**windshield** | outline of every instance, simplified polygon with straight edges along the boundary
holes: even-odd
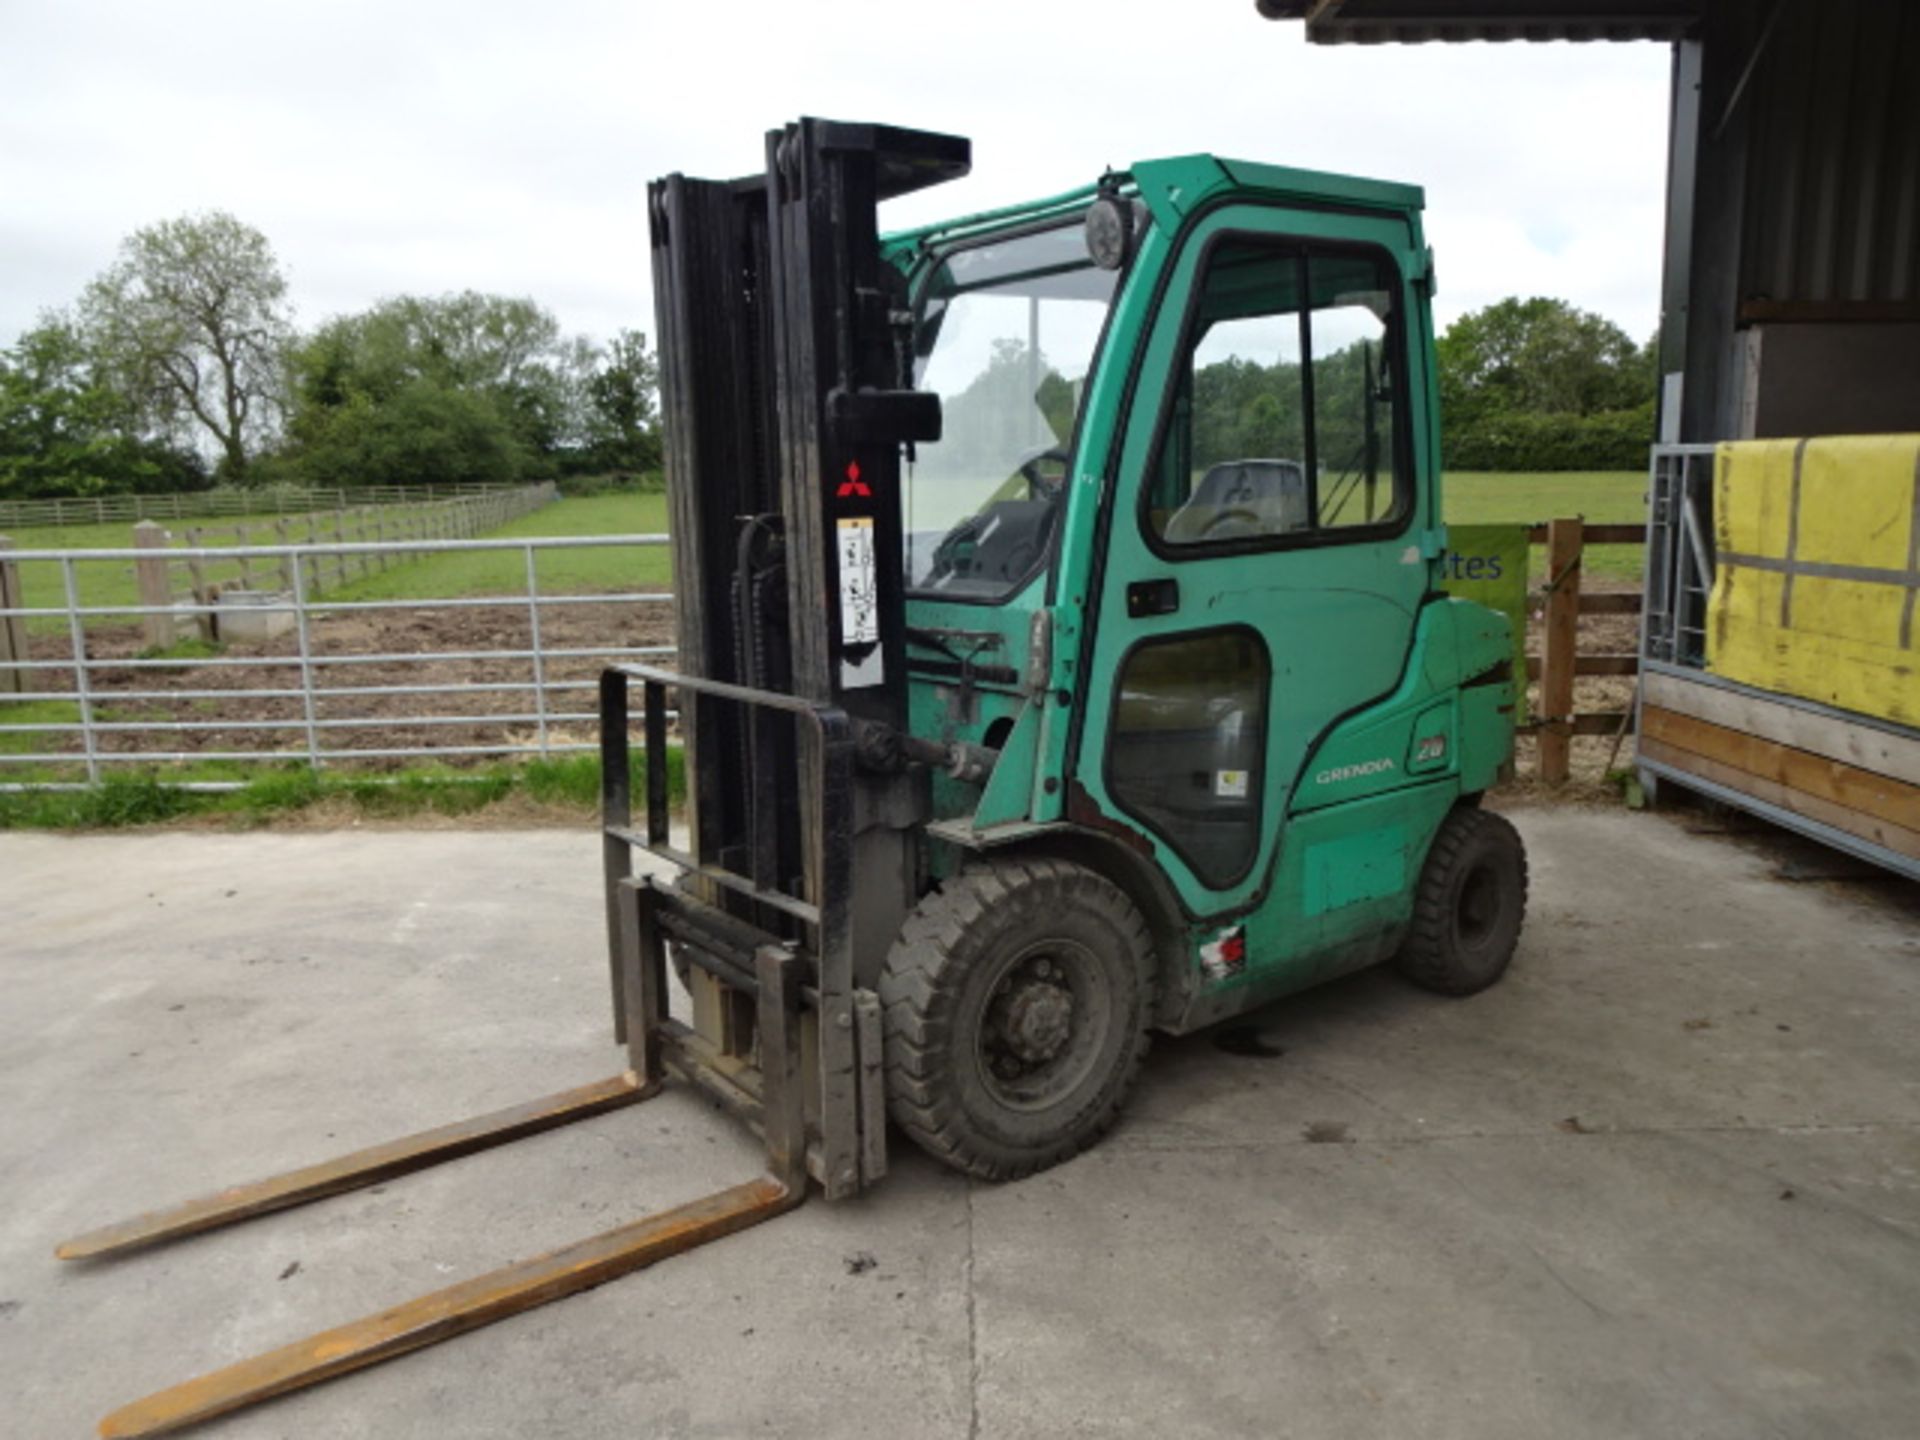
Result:
[[[944,433],[940,442],[920,445],[908,472],[904,498],[905,568],[910,589],[963,600],[1001,600],[1038,571],[1049,550],[1062,502],[1074,425],[1118,274],[1092,265],[1078,222],[961,249],[945,258],[923,291],[915,333],[916,385],[941,395]]]

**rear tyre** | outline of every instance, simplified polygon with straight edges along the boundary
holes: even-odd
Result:
[[[974,864],[922,899],[909,916],[881,974],[889,1105],[894,1119],[923,1149],[956,1169],[988,1180],[1014,1179],[1057,1164],[1089,1146],[1112,1125],[1147,1052],[1156,978],[1152,940],[1139,910],[1121,890],[1091,870],[1062,860],[1030,859]]]
[[[1452,996],[1470,995],[1491,986],[1506,972],[1516,946],[1525,915],[1528,881],[1527,861],[1522,841],[1512,825],[1501,816],[1475,808],[1455,808],[1443,822],[1431,846],[1418,884],[1412,928],[1395,964],[1405,977],[1425,989]]]

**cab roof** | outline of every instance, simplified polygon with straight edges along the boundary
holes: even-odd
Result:
[[[1424,209],[1424,191],[1417,185],[1234,159],[1201,153],[1142,161],[1102,181],[1142,200],[1162,224],[1172,224],[1224,193],[1241,191],[1284,200],[1410,214]],[[881,238],[885,251],[922,250],[978,232],[1005,230],[1065,217],[1091,203],[1102,184],[1089,184],[1057,195],[890,233]]]

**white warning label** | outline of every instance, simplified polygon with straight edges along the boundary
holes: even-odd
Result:
[[[841,637],[843,646],[853,646],[877,642],[880,637],[878,624],[873,520],[869,517],[843,517],[838,520],[839,574],[841,609]]]

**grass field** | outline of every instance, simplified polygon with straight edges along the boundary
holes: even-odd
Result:
[[[1640,472],[1583,472],[1559,474],[1506,474],[1482,472],[1448,472],[1443,479],[1447,520],[1454,523],[1533,522],[1579,515],[1594,523],[1622,523],[1644,520],[1647,476]]]
[[[1638,473],[1499,474],[1464,472],[1445,477],[1447,518],[1454,523],[1532,522],[1577,515],[1594,522],[1630,522],[1644,519],[1645,476]],[[510,552],[442,556],[352,584],[334,593],[340,599],[417,598],[516,593],[524,589],[523,559]],[[666,532],[667,516],[665,495],[632,493],[561,501],[491,534],[498,537]],[[564,594],[567,589],[666,588],[672,583],[670,553],[663,547],[637,551],[612,548],[548,553],[539,560],[542,591]],[[1595,547],[1592,568],[1604,574],[1639,575],[1640,547]]]
[[[18,550],[49,549],[53,550],[127,548],[134,544],[132,522],[15,529],[8,533]],[[131,605],[139,602],[131,562],[78,562],[73,568],[81,605]],[[20,566],[25,605],[37,608],[65,605],[64,581],[57,563],[24,563]],[[234,523],[230,517],[166,521],[174,534],[196,524]],[[64,617],[31,620],[30,625],[37,632],[64,631],[67,623]],[[122,617],[102,617],[89,622],[95,624],[129,623]]]
[[[1510,474],[1479,472],[1448,472],[1443,481],[1446,520],[1451,524],[1528,523],[1578,516],[1591,523],[1637,523],[1645,521],[1647,476],[1640,472],[1571,472],[1560,474]],[[1644,546],[1589,546],[1582,564],[1585,574],[1615,580],[1638,580],[1643,573]],[[1532,571],[1537,582],[1544,563],[1544,547],[1534,547]]]
[[[438,555],[328,592],[332,599],[444,598],[525,593],[525,562],[522,552],[502,551]],[[666,498],[660,493],[626,493],[560,501],[489,533],[485,538],[503,538],[666,533]],[[643,548],[613,547],[544,552],[537,556],[539,585],[543,593],[668,589],[671,584],[671,558],[667,546]]]
[[[126,549],[134,545],[132,522],[17,529],[8,533],[18,550]],[[82,606],[135,605],[139,600],[131,561],[75,562],[76,585]],[[618,533],[618,525],[597,529],[603,522],[590,514],[591,508],[607,503],[599,499],[557,503],[506,528],[500,534],[571,534]],[[274,517],[225,517],[169,519],[165,527],[179,541],[196,525],[209,528],[201,543],[210,548],[230,548],[239,543],[233,527],[248,522],[252,544],[278,544],[271,522]],[[40,608],[65,605],[65,588],[60,566],[50,562],[20,564],[26,606]],[[381,510],[390,523],[402,522],[417,514],[420,506],[396,505]],[[30,621],[36,633],[64,632],[67,623],[63,616]],[[290,537],[297,543],[305,538],[305,516],[288,516]],[[137,624],[136,617],[89,617],[89,626]],[[522,578],[510,588],[524,589],[523,561],[513,555],[498,558]],[[229,562],[217,568],[208,580],[229,584],[236,570]],[[611,497],[623,501],[652,501],[664,518],[664,496]],[[585,519],[571,523],[561,512],[563,506],[580,507]],[[522,529],[543,524],[584,524],[584,529]],[[395,592],[409,594],[465,594],[469,591],[434,591],[430,589]],[[186,588],[185,571],[174,572],[176,590]],[[274,561],[260,561],[255,574],[271,573]],[[337,598],[363,598],[338,588],[327,592]],[[330,526],[323,518],[317,531],[322,542],[328,537]],[[374,579],[401,580],[404,570]]]
[[[1446,518],[1453,523],[1532,522],[1579,514],[1594,522],[1626,522],[1644,519],[1645,475],[1636,473],[1501,474],[1458,472],[1445,477]],[[514,552],[439,555],[328,591],[329,599],[360,600],[512,594],[525,590],[524,559]],[[562,500],[491,533],[489,538],[664,533],[667,522],[666,499],[659,493],[626,493]],[[671,582],[671,554],[660,546],[641,550],[612,548],[547,553],[538,560],[540,587],[545,593],[668,588]],[[108,524],[21,531],[13,537],[20,548],[105,548],[131,545],[130,525]],[[135,592],[130,563],[94,562],[77,566],[82,604],[134,604]],[[1589,552],[1588,573],[1618,578],[1637,578],[1641,569],[1641,547],[1607,546]],[[60,605],[63,587],[56,565],[22,565],[28,605]],[[35,629],[60,629],[64,621],[34,621]],[[182,521],[170,525],[177,533],[196,522]]]
[[[600,793],[600,762],[596,755],[571,755],[456,770],[427,765],[380,777],[313,772],[300,765],[284,765],[263,774],[256,768],[244,773],[210,764],[181,768],[108,771],[99,787],[85,791],[0,793],[0,829],[108,828],[157,823],[197,816],[222,818],[237,828],[316,808],[331,809],[334,824],[429,815],[460,816],[507,801],[521,801],[523,822],[579,822],[596,812]],[[681,754],[676,747],[667,751],[669,799],[676,807],[685,801],[685,778]],[[243,788],[225,792],[187,792],[169,781],[243,779]],[[632,758],[629,785],[635,794],[644,791],[646,769],[643,755]]]

